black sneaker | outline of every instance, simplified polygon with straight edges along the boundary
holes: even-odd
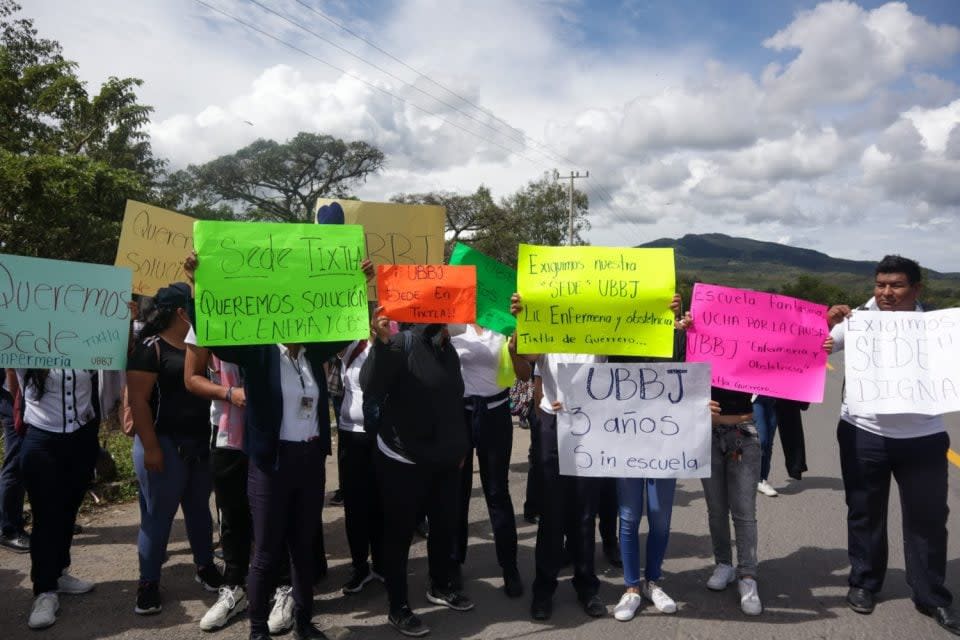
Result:
[[[300,624],[295,625],[294,634],[295,640],[327,640],[327,636],[315,625],[311,622]]]
[[[329,506],[342,506],[344,502],[343,494],[341,489],[337,489],[334,493],[329,502]]]
[[[342,592],[346,595],[358,593],[363,589],[365,585],[372,581],[374,577],[373,573],[368,568],[365,572],[359,571],[355,569],[351,578],[342,588]]]
[[[141,582],[138,586],[135,613],[141,615],[150,615],[162,612],[162,606],[159,593],[159,587],[157,583],[153,582]]]
[[[605,616],[607,612],[606,607],[597,594],[585,599],[580,598],[580,601],[586,614],[591,617],[597,618]]]
[[[406,636],[415,637],[421,637],[427,635],[430,631],[428,627],[424,626],[421,619],[413,613],[409,606],[404,605],[396,613],[392,612],[388,615],[389,624]]]
[[[545,621],[550,619],[552,615],[553,602],[551,597],[539,597],[535,596],[532,601],[530,611],[532,619],[539,621]]]
[[[432,587],[427,590],[426,596],[429,601],[434,604],[445,606],[457,611],[468,611],[473,609],[475,605],[468,597],[455,590],[445,591]]]
[[[223,576],[214,564],[210,564],[205,567],[198,568],[196,574],[195,579],[206,591],[213,592],[218,592],[223,583]]]
[[[521,577],[516,567],[514,567],[504,571],[504,591],[509,598],[517,598],[523,595],[524,589]]]
[[[30,550],[30,539],[29,534],[21,532],[10,536],[4,535],[0,536],[0,545],[12,551],[19,553],[28,553]]]

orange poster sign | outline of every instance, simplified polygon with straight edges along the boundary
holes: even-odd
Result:
[[[377,285],[378,301],[384,308],[384,314],[392,320],[417,323],[474,323],[476,316],[476,267],[472,265],[454,266],[446,265],[418,264],[414,265],[379,265],[377,272]]]

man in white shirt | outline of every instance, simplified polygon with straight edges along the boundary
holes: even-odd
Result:
[[[947,546],[948,437],[942,417],[917,414],[853,414],[844,397],[838,429],[841,466],[848,509],[848,550],[851,566],[847,602],[851,609],[862,614],[873,613],[876,593],[881,590],[887,566],[888,547],[886,518],[891,476],[896,479],[899,488],[903,522],[906,574],[917,610],[935,619],[940,626],[960,636],[960,614],[951,608],[952,596],[944,584]],[[887,256],[877,265],[874,297],[859,309],[887,311],[922,311],[918,298],[922,289],[922,275],[917,262],[898,256]],[[844,304],[830,308],[829,315],[835,349],[844,349],[845,326],[842,320],[854,312]]]

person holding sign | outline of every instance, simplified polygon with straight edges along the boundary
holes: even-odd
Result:
[[[508,478],[513,436],[509,399],[509,388],[500,378],[499,372],[506,367],[509,376],[530,379],[532,364],[516,352],[516,333],[508,339],[503,335],[475,324],[460,325],[450,340],[459,355],[464,382],[464,416],[471,445],[461,472],[461,488],[458,530],[454,542],[456,568],[462,565],[466,559],[469,505],[473,482],[473,449],[476,449],[482,487],[493,529],[497,559],[503,573],[505,594],[513,598],[520,597],[524,591],[517,564],[517,532],[514,510],[509,491]]]
[[[390,320],[378,306],[371,324],[371,336],[374,341],[360,374],[360,381],[366,403],[376,401],[379,407],[378,420],[365,419],[365,430],[376,434],[378,451],[375,462],[384,508],[383,570],[389,599],[388,622],[405,636],[422,636],[430,632],[410,608],[407,590],[407,564],[411,540],[421,511],[426,510],[430,528],[428,540],[429,582],[426,597],[432,603],[460,611],[470,611],[475,605],[454,584],[452,551],[458,505],[459,473],[469,449],[463,406],[464,386],[460,361],[445,324],[417,324],[395,335],[390,334]]]
[[[837,432],[847,508],[848,552],[851,565],[847,603],[854,612],[871,614],[885,577],[888,556],[887,513],[891,477],[895,478],[900,490],[907,581],[913,591],[913,600],[918,612],[935,619],[940,626],[960,636],[960,613],[952,605],[952,594],[944,584],[947,557],[948,477],[947,456],[949,441],[942,416],[915,413],[875,414],[851,411],[845,390]],[[924,311],[918,299],[922,291],[922,275],[918,262],[896,255],[887,255],[876,265],[874,297],[857,309],[889,312]],[[844,349],[847,323],[855,320],[858,314],[843,304],[830,308],[829,317],[836,349]]]
[[[92,476],[99,451],[98,434],[101,416],[112,409],[119,399],[119,372],[68,369],[15,369],[24,404],[23,420],[26,426],[20,453],[24,486],[31,505],[33,522],[30,552],[34,599],[28,622],[30,629],[42,629],[54,625],[60,607],[58,594],[84,594],[95,588],[93,583],[73,577],[67,571],[71,563],[70,553],[77,514]]]
[[[190,328],[189,313],[192,302],[190,286],[185,283],[175,283],[157,292],[154,310],[148,318],[127,365],[128,394],[135,435],[133,450],[134,464],[139,485],[140,523],[138,546],[140,573],[135,612],[141,615],[157,614],[162,611],[159,582],[172,524],[178,508],[182,508],[196,570],[196,580],[205,590],[217,592],[222,584],[222,576],[213,561],[212,536],[212,519],[208,504],[211,491],[209,403],[189,392],[184,381],[186,351],[185,338]]]

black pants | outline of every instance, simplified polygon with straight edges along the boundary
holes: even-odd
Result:
[[[877,593],[882,588],[888,560],[887,515],[891,475],[898,483],[903,521],[904,551],[907,581],[913,591],[913,599],[916,604],[929,607],[944,607],[952,603],[951,593],[944,587],[947,545],[948,439],[946,432],[923,437],[900,439],[886,438],[863,430],[841,420],[837,432],[848,513],[848,552],[851,565],[849,585]]]
[[[595,483],[597,491],[597,505],[600,536],[604,549],[616,547],[617,543],[619,503],[617,493],[616,478],[597,478]]]
[[[801,407],[802,403],[790,400],[777,399],[775,406],[776,415],[785,462],[785,466],[788,474],[791,478],[800,479],[807,470],[805,447]]]
[[[517,533],[514,509],[509,491],[508,476],[512,448],[513,428],[508,401],[494,408],[483,411],[475,416],[473,410],[465,410],[465,422],[471,433],[471,448],[466,457],[460,478],[459,520],[454,543],[454,558],[461,564],[465,562],[467,547],[469,506],[473,483],[473,450],[476,450],[481,483],[493,531],[498,563],[502,569],[517,569]]]
[[[340,430],[338,434],[338,453],[344,503],[346,535],[354,570],[364,574],[368,569],[368,557],[372,559],[374,572],[381,573],[383,538],[384,534],[382,505],[374,468],[374,462],[377,451],[376,438],[365,433]]]
[[[429,575],[431,583],[441,589],[449,588],[453,563],[451,551],[457,514],[459,468],[455,467],[444,469],[435,469],[422,465],[407,464],[390,458],[378,450],[375,456],[376,469],[384,510],[383,576],[386,582],[390,611],[395,613],[408,603],[407,566],[411,541],[418,519],[418,513],[425,509],[431,532],[427,540]]]
[[[531,406],[528,413],[528,419],[530,438],[530,445],[528,451],[528,468],[526,490],[523,512],[525,517],[539,515],[542,496],[542,473],[540,469],[537,454],[539,446],[540,433],[538,411],[531,400]]]
[[[252,538],[252,523],[247,492],[248,472],[248,457],[243,451],[216,447],[211,453],[213,484],[217,504],[220,511],[220,526],[221,542],[225,566],[224,575],[224,584],[231,586],[245,586],[250,562]]]
[[[24,484],[32,507],[33,525],[30,549],[33,590],[35,595],[56,590],[58,578],[71,563],[70,551],[77,515],[85,493],[91,480],[99,449],[97,436],[99,425],[94,421],[71,433],[56,433],[28,426],[22,445],[21,460]]]
[[[535,553],[536,561],[536,574],[533,586],[534,599],[551,598],[557,587],[557,576],[564,563],[564,533],[568,534],[567,552],[572,560],[574,569],[573,586],[581,600],[597,594],[599,582],[594,569],[594,553],[598,490],[596,479],[560,475],[557,443],[556,416],[540,411],[538,418],[540,433],[538,458],[542,474],[543,490]]]

